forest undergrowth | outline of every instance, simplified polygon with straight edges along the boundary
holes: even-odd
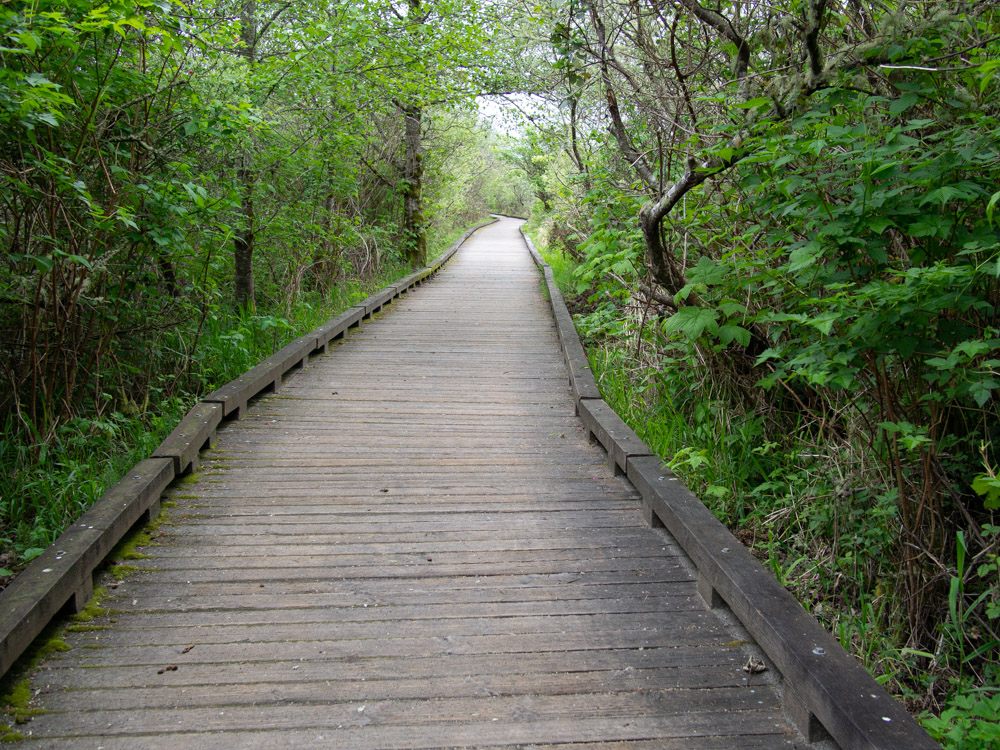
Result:
[[[840,431],[819,430],[800,414],[754,397],[725,370],[715,368],[694,343],[663,334],[663,323],[642,306],[610,304],[586,282],[587,265],[559,242],[546,242],[554,222],[536,217],[529,225],[567,298],[604,398],[798,600],[948,749],[1000,747],[1000,667],[995,632],[998,604],[996,543],[1000,527],[984,522],[978,532],[957,531],[956,559],[942,562],[938,585],[945,589],[946,610],[938,613],[932,649],[917,646],[908,627],[907,608],[894,549],[901,532],[898,504],[891,477],[885,476],[879,451],[848,425]],[[965,533],[980,533],[986,546],[971,554]]]

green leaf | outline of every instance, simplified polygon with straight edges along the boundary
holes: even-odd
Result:
[[[697,290],[703,292],[707,290],[705,285],[697,283],[688,283],[679,291],[675,297],[675,302],[680,302],[686,300],[693,291]]]
[[[992,510],[1000,509],[1000,479],[984,474],[976,477],[971,484],[973,491],[979,495],[984,497],[984,504],[987,509]]]
[[[984,76],[983,77],[980,83],[980,94],[982,94],[990,83],[997,69],[1000,68],[1000,60],[988,60],[976,71]]]
[[[722,283],[726,280],[728,269],[725,264],[715,261],[706,256],[702,256],[696,265],[688,271],[688,276],[691,281],[709,286]]]
[[[940,215],[933,212],[927,212],[923,217],[909,226],[907,232],[910,236],[919,237],[937,236],[942,237],[946,236],[950,229],[952,222],[949,217]]]
[[[790,262],[788,268],[789,272],[796,272],[807,268],[815,263],[822,253],[822,245],[818,242],[813,240],[793,250],[788,258]]]
[[[966,191],[961,190],[954,186],[950,185],[946,185],[932,191],[924,196],[920,203],[922,205],[929,203],[942,206],[952,199],[959,198],[963,198],[967,199],[970,197]]]
[[[749,331],[739,326],[733,325],[723,325],[718,327],[718,334],[720,341],[724,346],[728,346],[734,340],[741,346],[745,347],[749,346],[751,339],[751,335]]]
[[[913,93],[907,93],[896,99],[891,101],[888,108],[891,114],[896,115],[901,114],[913,106],[919,101],[919,97]]]
[[[757,97],[752,99],[751,99],[744,102],[735,104],[735,108],[742,109],[756,109],[765,106],[770,105],[770,99],[763,97]]]
[[[744,315],[747,313],[747,309],[744,304],[730,300],[726,300],[718,304],[718,309],[725,315],[729,317],[740,315]]]
[[[877,218],[872,220],[868,224],[868,228],[873,232],[877,234],[881,234],[889,227],[894,225],[894,223],[891,219],[883,218]]]
[[[898,168],[898,164],[892,162],[888,162],[883,164],[871,172],[871,177],[873,178],[883,173],[891,170],[895,170]]]
[[[994,214],[997,203],[1000,202],[1000,190],[992,195],[987,205],[986,214],[989,221],[993,224],[994,218]]]
[[[960,597],[962,580],[958,577],[952,577],[950,581],[948,598],[949,610],[952,626],[958,628],[961,624],[958,614],[958,601]]]
[[[998,385],[997,381],[988,378],[983,380],[974,382],[969,385],[969,394],[979,407],[983,407],[990,400],[992,391],[996,389]]]
[[[634,273],[635,269],[632,263],[627,260],[623,260],[613,263],[611,266],[611,271],[620,276],[625,276]]]
[[[954,349],[955,352],[964,354],[971,358],[982,354],[991,352],[996,350],[995,341],[988,342],[983,340],[968,340],[959,343]]]
[[[18,41],[26,47],[29,52],[34,53],[40,45],[40,40],[32,32],[23,32],[18,35]]]
[[[806,320],[807,324],[815,328],[825,336],[829,336],[835,323],[842,315],[836,312],[828,312]]]
[[[700,307],[686,306],[680,308],[675,314],[668,319],[664,325],[664,332],[668,334],[676,332],[682,333],[689,338],[698,338],[707,330],[714,334],[718,331],[717,316],[716,311]]]
[[[33,87],[42,86],[50,86],[54,84],[45,76],[39,73],[32,73],[25,76],[24,80],[28,85]]]

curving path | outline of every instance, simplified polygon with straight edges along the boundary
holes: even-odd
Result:
[[[511,219],[478,231],[441,273],[290,378],[280,392],[252,403],[247,417],[220,430],[218,445],[204,455],[202,472],[168,491],[165,520],[138,571],[107,590],[106,613],[65,636],[72,649],[45,662],[33,678],[37,706],[47,711],[22,728],[36,746],[65,748],[365,748],[544,747],[637,750],[806,747],[784,716],[769,673],[748,677],[741,669],[751,652],[740,634],[699,598],[692,566],[667,533],[644,525],[635,491],[609,471],[601,448],[588,443],[567,386],[567,376],[540,278]]]

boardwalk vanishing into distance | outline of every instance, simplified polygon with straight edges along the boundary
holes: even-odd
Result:
[[[515,220],[504,220],[478,231],[440,274],[334,345],[275,393],[251,402],[245,417],[222,428],[199,473],[170,487],[163,522],[135,572],[106,588],[105,613],[66,634],[70,649],[43,662],[31,680],[40,714],[22,728],[31,746],[67,748],[404,748],[509,747],[643,750],[810,747],[784,714],[773,670],[749,676],[742,668],[755,652],[745,635],[699,596],[695,569],[668,532],[645,525],[635,489],[612,472],[575,413],[551,312]]]

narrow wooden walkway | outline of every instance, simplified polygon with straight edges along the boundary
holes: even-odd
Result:
[[[804,747],[781,711],[781,702],[766,673],[749,678],[741,669],[749,654],[739,635],[699,598],[691,565],[664,531],[645,527],[634,491],[609,472],[601,448],[588,443],[574,409],[550,313],[515,221],[505,220],[478,232],[446,269],[290,379],[279,393],[255,401],[247,418],[223,428],[199,475],[169,491],[165,523],[139,570],[107,593],[108,613],[66,637],[72,649],[49,660],[33,677],[41,714],[24,728],[38,746],[104,748],[327,747],[346,748],[561,747],[664,749]]]

